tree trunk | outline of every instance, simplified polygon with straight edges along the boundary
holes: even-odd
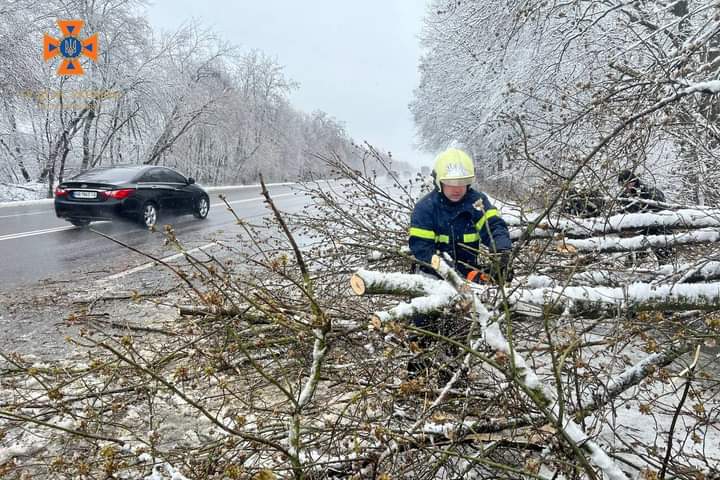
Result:
[[[48,196],[52,197],[54,185],[57,159],[58,161],[58,156],[62,156],[63,169],[66,156],[70,141],[78,131],[80,123],[88,111],[88,108],[84,108],[76,117],[71,120],[63,130],[49,153],[46,163],[38,180],[42,182],[48,181]]]
[[[11,146],[7,146],[8,151],[15,161],[25,182],[31,182],[31,177],[24,163],[22,151],[18,139],[17,122],[14,113],[5,96],[3,96],[3,102],[12,134]]]
[[[651,283],[634,283],[625,287],[562,287],[515,290],[508,298],[508,302],[516,310],[521,309],[529,316],[534,307],[537,316],[541,316],[549,311],[560,313],[567,311],[574,314],[593,315],[610,312],[625,311],[672,311],[695,310],[714,311],[720,308],[720,283],[699,283],[689,284],[681,283],[670,285],[658,285]]]
[[[81,170],[85,170],[89,168],[91,164],[92,156],[90,149],[90,136],[92,124],[95,117],[95,102],[94,100],[89,103],[87,116],[85,119],[83,133],[83,154],[81,166]]]
[[[175,121],[178,115],[180,102],[182,99],[176,103],[160,135],[153,146],[144,164],[149,165],[156,165],[162,155],[170,146],[170,140]]]
[[[428,295],[443,289],[445,286],[445,281],[430,278],[422,275],[410,274],[403,274],[395,273],[391,275],[386,275],[378,272],[374,272],[366,270],[360,270],[352,275],[350,282],[353,292],[358,295],[387,294],[416,297]]]

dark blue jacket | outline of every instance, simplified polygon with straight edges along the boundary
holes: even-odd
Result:
[[[455,262],[454,266],[463,276],[471,269],[461,263],[478,267],[477,258],[480,240],[492,253],[511,249],[511,242],[506,223],[500,217],[498,212],[485,195],[469,187],[466,195],[458,202],[451,202],[437,188],[419,200],[412,213],[409,234],[409,248],[416,259],[428,263],[437,251],[448,252]],[[482,208],[472,206],[480,199]]]
[[[622,211],[628,213],[633,213],[662,210],[662,208],[655,205],[651,205],[633,200],[637,198],[645,200],[651,200],[659,202],[665,202],[665,195],[660,189],[647,185],[639,180],[636,180],[636,185],[628,186],[621,192],[620,196],[627,199],[620,203]]]

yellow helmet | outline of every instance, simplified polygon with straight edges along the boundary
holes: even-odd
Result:
[[[435,178],[435,182],[438,189],[442,190],[441,182],[451,186],[457,186],[470,185],[473,181],[475,177],[474,164],[469,155],[463,151],[455,148],[450,148],[441,153],[436,157],[433,170],[433,175]]]

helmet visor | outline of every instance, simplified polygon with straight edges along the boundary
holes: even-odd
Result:
[[[465,177],[463,178],[442,179],[440,182],[445,185],[452,186],[467,186],[472,184],[474,177]]]

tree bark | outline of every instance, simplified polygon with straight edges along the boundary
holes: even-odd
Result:
[[[443,281],[434,279],[418,274],[401,274],[399,273],[387,274],[365,270],[358,270],[351,278],[350,282],[353,292],[357,295],[361,295],[384,294],[415,297],[427,295],[447,287]]]
[[[538,315],[542,315],[547,312],[561,313],[567,309],[573,314],[597,314],[622,310],[643,311],[666,310],[674,311],[693,310],[705,310],[710,311],[720,309],[720,283],[659,285],[648,283],[634,283],[625,287],[562,287],[516,290],[507,298],[512,308],[535,307]]]
[[[83,135],[83,154],[81,166],[81,170],[87,170],[91,164],[92,158],[90,148],[90,134],[93,121],[96,117],[95,110],[96,103],[93,99],[88,106],[88,112],[84,122]]]
[[[78,131],[80,123],[87,113],[89,109],[86,107],[77,114],[63,129],[53,146],[48,156],[48,158],[39,178],[40,182],[48,181],[48,196],[52,197],[55,179],[56,165],[58,157],[66,157],[69,144],[70,141]]]
[[[23,153],[20,147],[18,140],[17,122],[11,106],[8,102],[7,97],[3,95],[3,102],[12,134],[11,146],[6,144],[0,138],[0,140],[15,161],[25,182],[31,182],[31,177],[24,163],[23,157]]]

